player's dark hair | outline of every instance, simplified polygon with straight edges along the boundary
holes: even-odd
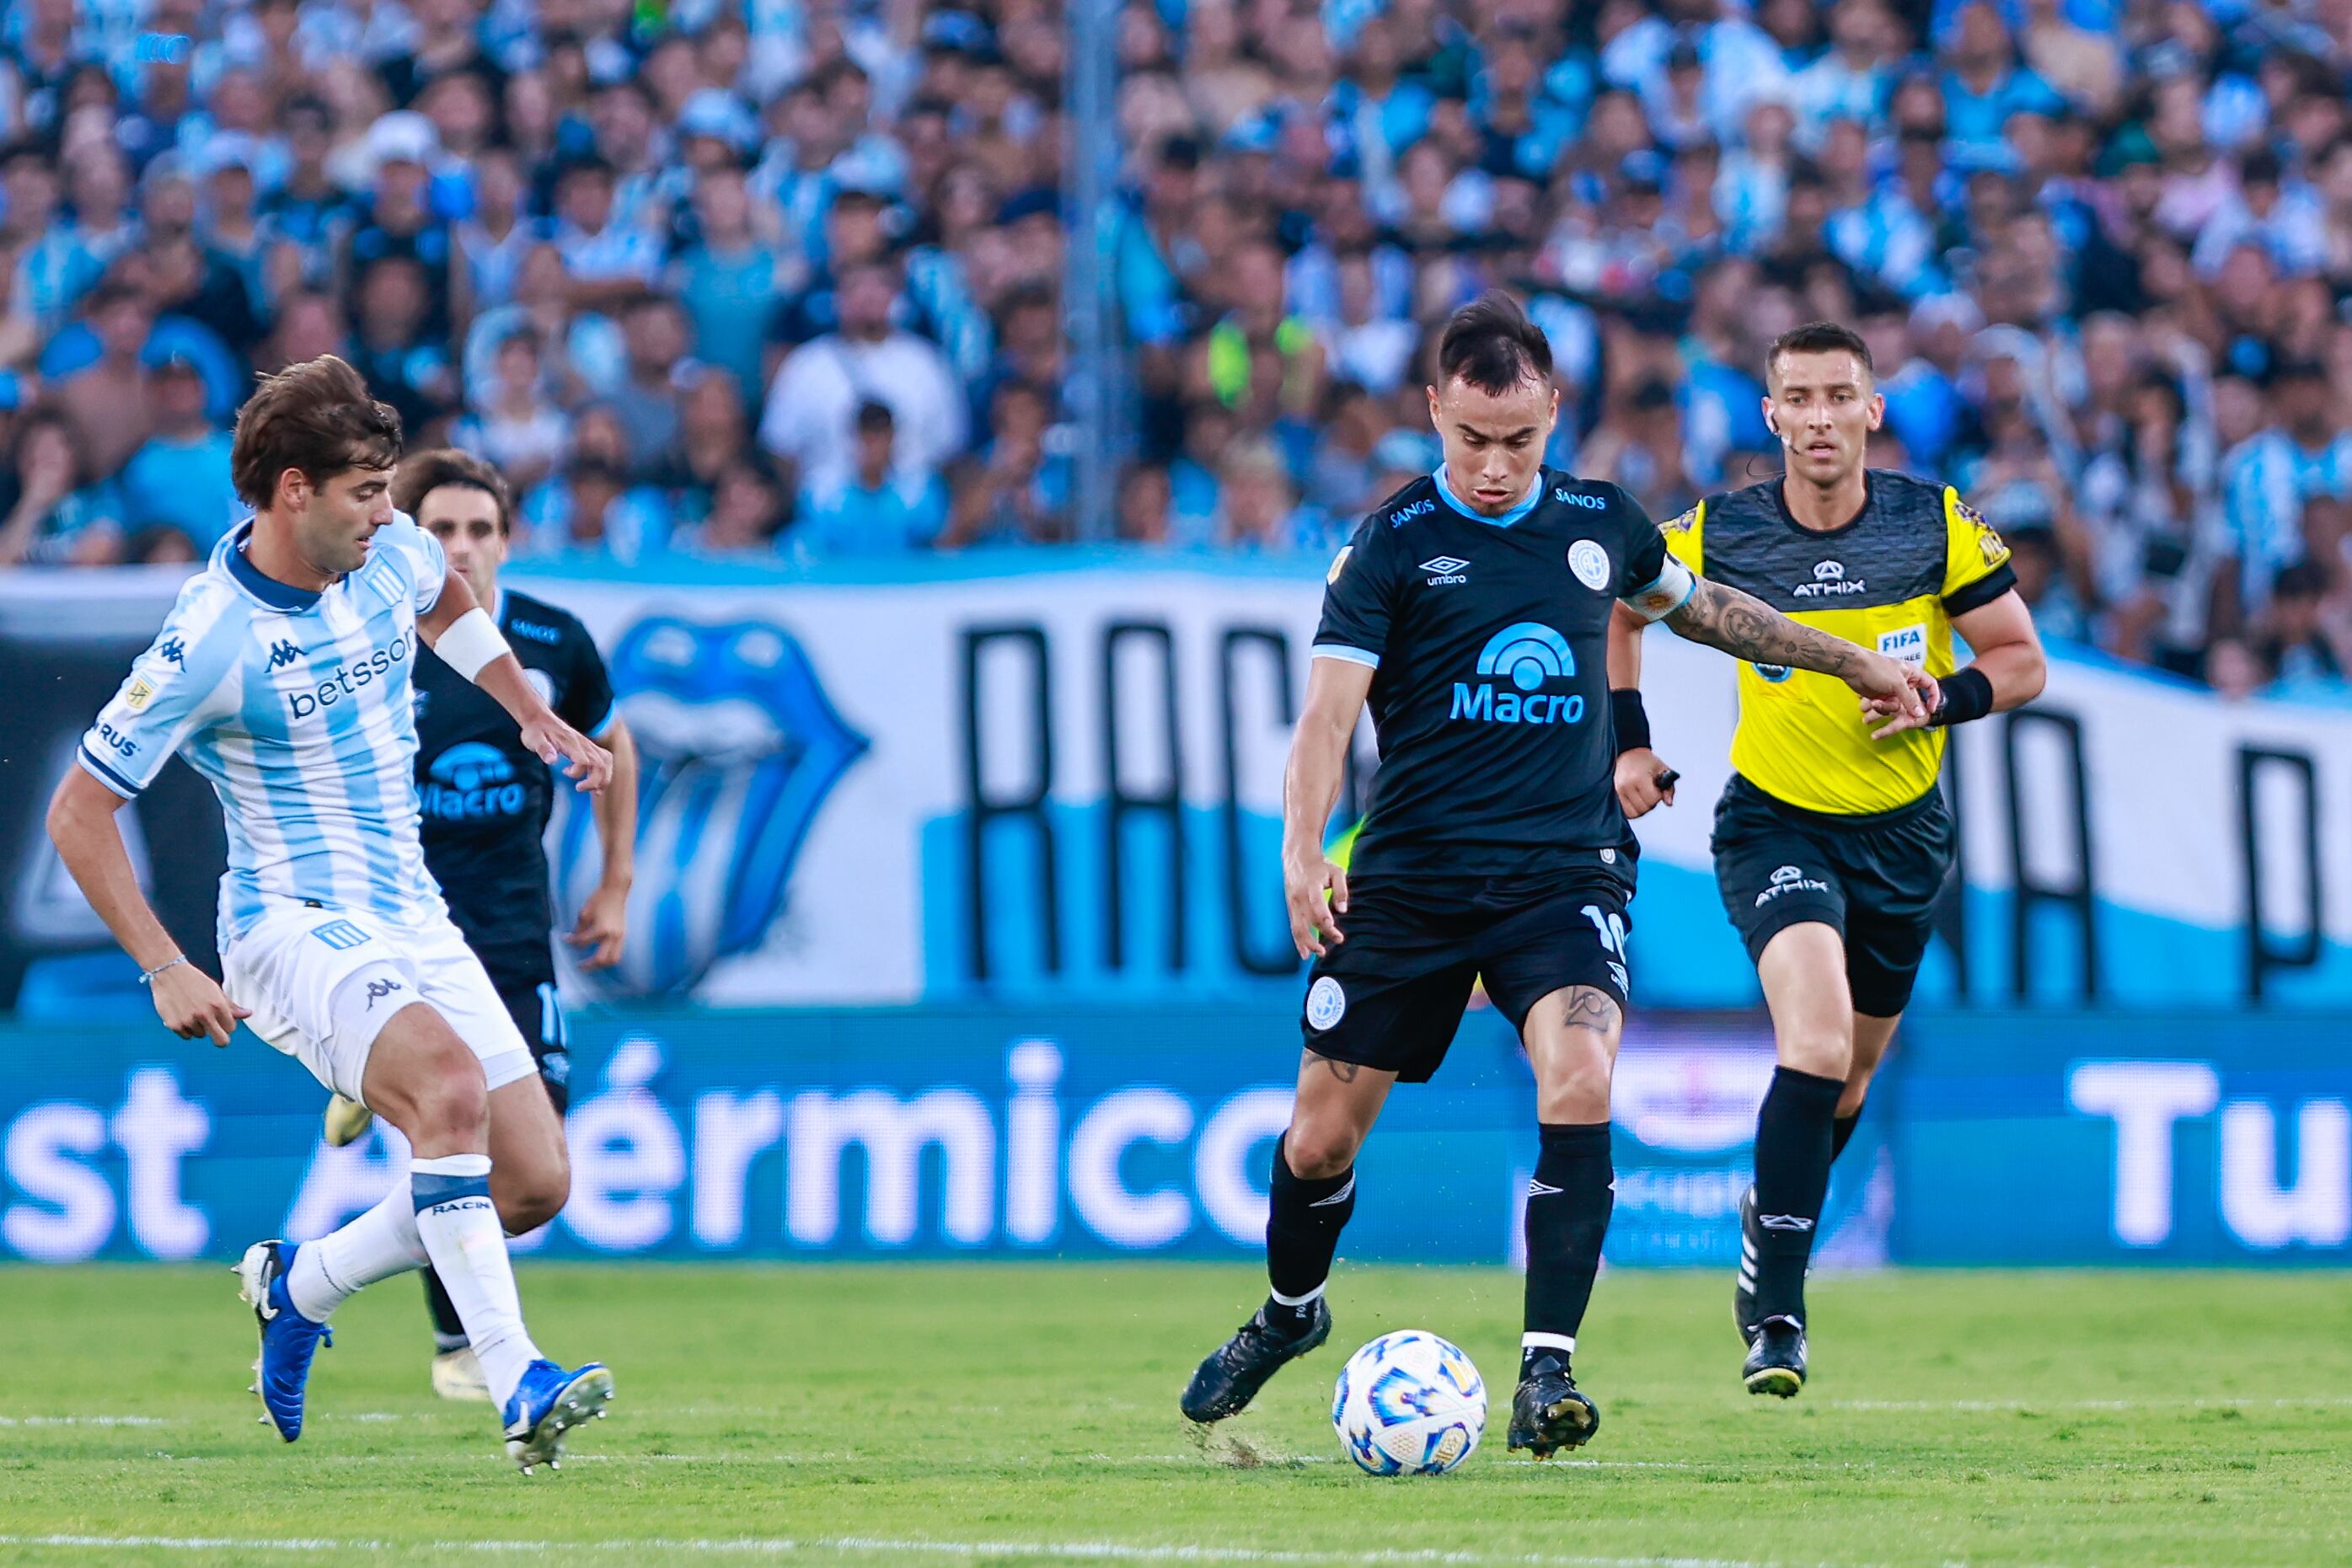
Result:
[[[1459,378],[1471,386],[1495,395],[1532,382],[1549,383],[1553,363],[1549,342],[1516,298],[1502,290],[1491,290],[1456,310],[1447,321],[1440,343],[1439,368],[1442,383]]]
[[[1874,365],[1866,341],[1858,332],[1842,324],[1823,320],[1808,323],[1786,330],[1772,341],[1766,355],[1767,374],[1783,355],[1844,351],[1853,355],[1868,376],[1874,378]]]
[[[399,461],[404,439],[400,416],[392,407],[373,398],[359,371],[341,358],[329,353],[267,376],[237,415],[232,443],[231,477],[238,497],[257,508],[272,504],[280,475],[290,468],[300,472],[321,487],[334,476],[356,468],[392,470]]]
[[[390,487],[394,507],[415,517],[428,494],[446,486],[470,487],[488,495],[496,505],[499,534],[510,534],[513,507],[510,489],[496,467],[478,456],[455,448],[439,448],[414,455],[403,460]]]

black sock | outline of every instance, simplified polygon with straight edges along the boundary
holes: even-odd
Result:
[[[1352,1166],[1331,1177],[1307,1178],[1297,1176],[1287,1164],[1285,1141],[1278,1139],[1274,1152],[1267,1229],[1267,1259],[1271,1292],[1264,1309],[1268,1322],[1282,1327],[1302,1327],[1313,1318],[1315,1303],[1328,1278],[1339,1235],[1353,1211],[1356,1178]]]
[[[1852,1114],[1839,1115],[1833,1119],[1831,1159],[1833,1163],[1843,1153],[1853,1135],[1864,1111],[1864,1106],[1858,1106]]]
[[[443,1353],[467,1348],[469,1341],[459,1314],[435,1270],[428,1265],[422,1272],[430,1316],[433,1320],[436,1350]]]
[[[1778,1066],[1759,1116],[1755,1157],[1759,1241],[1755,1300],[1758,1322],[1778,1315],[1802,1321],[1805,1271],[1826,1190],[1832,1153],[1834,1111],[1843,1082]]]
[[[1522,1368],[1539,1356],[1553,1355],[1566,1364],[1590,1300],[1613,1205],[1613,1174],[1610,1124],[1541,1124],[1539,1156],[1527,1201],[1525,1228],[1527,1259]]]

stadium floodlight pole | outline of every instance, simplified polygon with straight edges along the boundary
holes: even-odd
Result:
[[[1070,345],[1067,393],[1075,423],[1076,533],[1080,538],[1105,539],[1112,534],[1119,463],[1127,449],[1124,392],[1128,384],[1109,252],[1116,237],[1115,185],[1119,150],[1116,113],[1115,0],[1071,0],[1065,117],[1064,202],[1070,231],[1066,257],[1062,315]]]

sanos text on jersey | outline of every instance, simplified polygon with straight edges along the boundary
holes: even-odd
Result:
[[[302,720],[352,695],[388,673],[393,666],[406,662],[413,650],[414,632],[404,632],[366,659],[339,667],[311,691],[293,691],[286,694],[292,720]]]

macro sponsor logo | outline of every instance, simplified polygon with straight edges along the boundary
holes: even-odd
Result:
[[[1834,560],[1824,560],[1813,566],[1811,580],[1796,585],[1790,590],[1792,596],[1802,599],[1843,597],[1866,592],[1866,580],[1859,577],[1848,579],[1844,564]]]
[[[420,810],[429,819],[447,822],[486,821],[514,817],[523,811],[529,795],[510,759],[495,747],[482,742],[463,742],[439,754],[427,768],[427,779],[419,790]]]
[[[1450,718],[1475,722],[1543,726],[1581,722],[1586,706],[1582,695],[1545,691],[1548,683],[1573,677],[1577,667],[1571,648],[1560,632],[1541,622],[1523,622],[1508,625],[1490,638],[1479,654],[1475,672],[1480,681],[1454,683]]]
[[[408,660],[414,650],[414,632],[404,632],[367,657],[336,668],[309,688],[286,693],[292,720],[307,719],[383,677]],[[272,651],[270,668],[278,668],[278,651]],[[299,658],[298,649],[291,657]]]

